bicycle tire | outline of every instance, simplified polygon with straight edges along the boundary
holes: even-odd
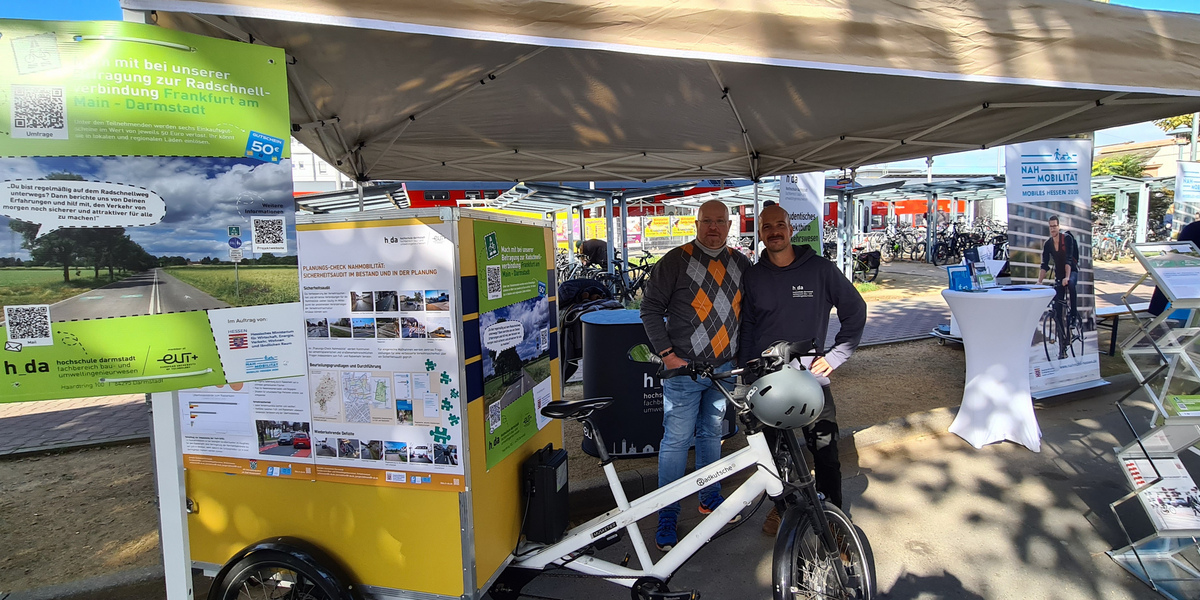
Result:
[[[842,511],[831,505],[825,505],[823,511],[838,546],[839,557],[824,556],[821,540],[810,517],[806,514],[800,517],[797,525],[779,533],[783,538],[777,541],[773,558],[776,600],[871,600],[875,591],[875,577],[873,560],[864,542],[865,536]],[[841,586],[831,560],[840,559],[851,579],[851,588]]]
[[[1085,350],[1085,343],[1083,333],[1083,326],[1080,316],[1076,313],[1070,320],[1068,327],[1069,353],[1074,357],[1083,357]]]
[[[880,250],[880,258],[883,263],[890,263],[895,257],[897,252],[895,243],[885,243]]]
[[[1053,309],[1043,314],[1041,326],[1043,338],[1043,348],[1047,361],[1054,360],[1051,355],[1050,345],[1053,344],[1055,348],[1055,359],[1057,355],[1057,340],[1054,326]]]
[[[933,263],[935,266],[939,266],[947,264],[950,257],[949,249],[945,243],[938,243],[934,245],[933,258]]]
[[[927,242],[921,241],[916,243],[911,251],[911,260],[915,261],[928,262],[927,249]]]
[[[262,550],[251,554],[234,564],[210,591],[209,600],[251,600],[262,597],[273,598],[302,598],[306,600],[353,600],[354,596],[347,589],[343,582],[331,581],[329,575],[317,572],[308,564],[285,552],[273,550]]]

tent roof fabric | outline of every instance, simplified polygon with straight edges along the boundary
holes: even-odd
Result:
[[[1088,0],[775,0],[766,1],[568,0],[346,0],[121,0],[124,8],[156,10],[160,26],[282,47],[296,63],[289,66],[291,114],[298,140],[357,179],[485,179],[501,181],[646,180],[761,176],[856,166],[1077,133],[1200,110],[1200,16],[1113,7]]]

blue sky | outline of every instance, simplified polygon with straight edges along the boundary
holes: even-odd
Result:
[[[121,20],[121,12],[118,0],[38,0],[25,2],[9,1],[0,10],[0,17],[54,20]],[[934,159],[934,171],[944,173],[995,173],[1001,166],[999,149],[992,149],[939,156]],[[1146,141],[1164,138],[1163,132],[1151,123],[1144,123],[1115,128],[1096,132],[1096,145]],[[1200,13],[1200,0],[1112,0],[1111,4],[1143,9]],[[900,162],[886,163],[890,168],[925,169],[924,158]]]

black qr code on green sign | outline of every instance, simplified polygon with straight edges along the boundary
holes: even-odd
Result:
[[[12,119],[13,137],[53,139],[67,139],[66,106],[64,88],[57,86],[12,85]]]
[[[496,300],[502,298],[502,269],[501,265],[490,265],[486,267],[486,291],[488,300]]]

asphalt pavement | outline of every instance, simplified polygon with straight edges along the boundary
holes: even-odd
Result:
[[[158,314],[229,307],[229,305],[168,274],[164,269],[156,269],[132,275],[120,281],[79,295],[55,304],[51,309],[51,316],[54,321],[60,321]]]

